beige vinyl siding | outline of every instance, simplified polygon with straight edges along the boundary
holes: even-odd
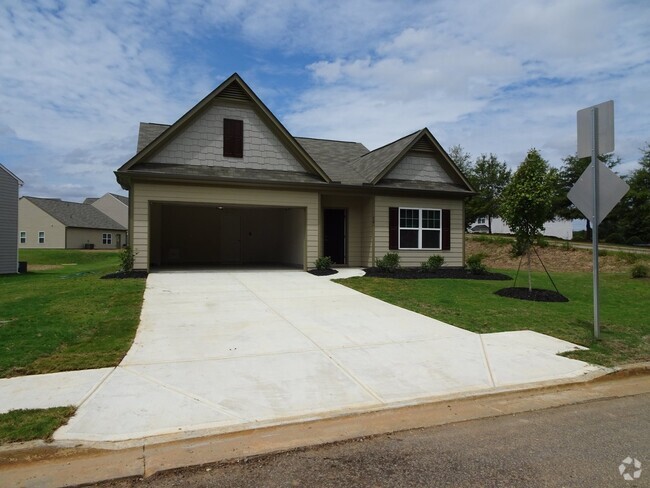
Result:
[[[464,258],[464,234],[463,201],[459,199],[419,198],[392,196],[377,196],[375,200],[375,257],[379,258],[389,251],[389,228],[388,215],[390,207],[428,208],[437,209],[447,209],[451,211],[450,235],[451,239],[451,249],[447,251],[398,250],[402,266],[418,266],[430,256],[437,253],[445,258],[444,266],[462,266]]]
[[[126,232],[124,231],[81,228],[66,228],[67,238],[66,240],[68,249],[83,249],[86,244],[93,244],[95,249],[118,249],[121,245],[126,243]],[[111,244],[103,244],[103,234],[111,234]]]
[[[128,225],[128,206],[109,193],[108,193],[91,204],[93,206],[118,223],[126,228]]]
[[[374,226],[375,197],[373,196],[365,200],[361,210],[361,225],[360,223],[361,238],[360,266],[373,266],[374,262],[373,258],[374,254],[375,239]]]
[[[26,244],[19,244],[19,248],[58,249],[64,249],[66,246],[66,233],[64,225],[42,210],[25,198],[19,199],[19,227],[18,231],[26,231]],[[42,245],[38,241],[38,232],[42,230],[45,234],[45,241]]]
[[[306,263],[312,263],[318,256],[319,223],[320,217],[318,193],[295,191],[250,188],[148,183],[134,182],[130,194],[130,206],[132,210],[131,229],[131,243],[135,252],[135,269],[148,269],[149,261],[149,223],[150,203],[190,203],[253,206],[284,207],[304,208],[306,213],[304,219],[305,225],[304,254]],[[293,222],[291,232],[295,233],[300,217],[295,216]]]

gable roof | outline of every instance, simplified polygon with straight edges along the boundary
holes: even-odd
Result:
[[[127,206],[129,205],[129,199],[128,197],[112,193],[109,193],[109,194],[122,203]]]
[[[360,185],[368,182],[349,162],[369,152],[369,151],[363,144],[356,142],[339,141],[310,138],[297,137],[295,138],[319,165],[325,170],[332,181],[345,184]]]
[[[99,200],[99,197],[88,197],[84,199],[83,204],[92,204],[98,200]]]
[[[144,162],[146,158],[152,155],[173,139],[173,137],[194,120],[219,96],[237,100],[249,100],[259,111],[261,116],[277,131],[279,136],[288,146],[298,161],[308,172],[317,174],[326,182],[330,182],[330,178],[295,139],[249,87],[238,74],[234,73],[226,80],[173,124],[162,131],[158,136],[145,146],[132,158],[117,170],[118,181],[137,163]],[[151,127],[147,127],[143,130],[151,130]]]
[[[421,131],[418,131],[365,154],[350,162],[355,169],[366,178],[367,182],[374,183],[378,175],[380,174],[392,163],[398,160],[400,156],[404,154],[412,143],[417,137]]]
[[[126,230],[124,227],[91,205],[83,203],[69,202],[58,199],[30,197],[26,196],[21,198],[32,203],[42,210],[67,227],[113,230]]]
[[[0,169],[2,170],[18,182],[18,185],[21,186],[24,184],[23,181],[10,171],[10,170],[0,163]]]

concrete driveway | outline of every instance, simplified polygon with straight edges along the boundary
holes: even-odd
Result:
[[[130,441],[158,435],[177,436],[223,432],[420,402],[430,399],[467,394],[579,376],[598,369],[583,362],[555,355],[579,346],[529,331],[480,335],[419,315],[351,290],[324,277],[316,277],[301,271],[282,270],[153,272],[148,278],[140,325],[133,346],[120,365],[107,375],[80,406],[76,415],[53,436],[61,441]],[[361,273],[356,270],[343,270],[337,277]]]

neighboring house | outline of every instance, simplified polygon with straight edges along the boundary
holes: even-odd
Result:
[[[126,228],[113,220],[91,205],[87,204],[63,201],[59,199],[40,198],[25,196],[19,199],[19,248],[67,249],[78,249],[91,247],[97,249],[119,249],[126,243]]]
[[[573,236],[573,226],[571,220],[557,219],[545,223],[542,234],[551,237],[557,237],[566,240],[572,240]],[[503,219],[497,217],[492,219],[492,234],[512,234],[510,229]],[[474,223],[469,226],[469,231],[473,233],[488,233],[487,217],[479,217]]]
[[[147,269],[153,265],[224,264],[280,264],[308,269],[319,256],[329,255],[339,265],[368,266],[392,249],[400,254],[402,265],[416,266],[434,254],[441,254],[447,266],[461,266],[464,261],[464,198],[474,193],[472,187],[426,127],[371,152],[360,143],[293,137],[237,74],[235,73],[172,125],[140,124],[137,154],[115,172],[119,183],[129,191],[129,239],[135,253],[135,269]]]
[[[13,274],[18,272],[18,249],[16,236],[18,231],[18,209],[19,187],[23,185],[22,181],[4,166],[0,163],[0,274]]]
[[[83,203],[92,205],[110,218],[126,228],[128,227],[128,206],[129,202],[127,197],[111,193],[107,193],[99,198],[86,198]]]

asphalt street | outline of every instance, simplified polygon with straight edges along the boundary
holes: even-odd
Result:
[[[227,464],[213,464],[161,473],[146,479],[138,478],[107,482],[96,485],[106,488],[141,487],[281,487],[294,486],[317,487],[410,487],[417,486],[474,487],[650,487],[650,393],[623,398],[604,400],[532,412],[465,422],[438,427],[384,435],[302,450],[260,457]]]

